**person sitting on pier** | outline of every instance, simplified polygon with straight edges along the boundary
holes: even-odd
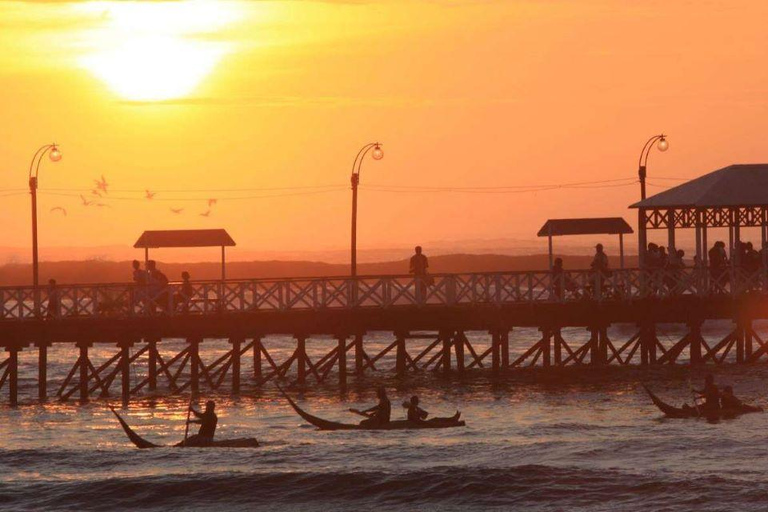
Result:
[[[743,402],[734,395],[732,386],[724,386],[722,392],[720,396],[720,405],[722,409],[735,409],[740,410],[743,406]]]
[[[381,385],[377,390],[378,404],[368,409],[361,411],[363,415],[368,416],[368,418],[360,422],[360,425],[368,427],[375,427],[384,425],[389,423],[391,414],[391,403],[387,396],[385,388]]]
[[[207,446],[212,444],[215,432],[217,426],[218,418],[215,412],[215,401],[208,401],[204,412],[199,412],[190,406],[191,411],[197,419],[190,420],[190,423],[200,424],[200,428],[197,435],[192,436],[185,441],[185,446]]]
[[[705,384],[703,390],[695,390],[693,391],[699,395],[699,397],[704,399],[703,409],[707,411],[717,411],[720,407],[720,392],[714,381],[713,375],[709,374],[705,378]]]
[[[419,407],[419,400],[418,396],[412,396],[410,400],[403,403],[403,407],[407,408],[407,420],[411,422],[418,423],[425,421],[428,415],[428,412]]]

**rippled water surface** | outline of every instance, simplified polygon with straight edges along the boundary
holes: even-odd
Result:
[[[404,414],[398,404],[415,392],[433,415],[449,415],[460,408],[468,427],[442,430],[374,432],[320,432],[304,424],[269,385],[260,393],[248,386],[240,399],[218,396],[219,438],[257,436],[264,446],[257,449],[172,449],[137,450],[129,443],[102,399],[86,405],[51,403],[0,409],[0,508],[7,510],[370,510],[375,507],[385,510],[768,510],[768,446],[765,442],[768,415],[758,414],[712,424],[699,420],[663,420],[643,392],[640,383],[649,382],[662,397],[675,404],[690,399],[688,379],[700,380],[705,370],[616,368],[602,369],[586,368],[545,375],[537,370],[495,381],[482,374],[461,381],[424,375],[399,385],[388,379],[394,418]],[[187,398],[144,397],[135,400],[122,412],[141,435],[157,443],[174,443],[183,437]],[[373,402],[376,379],[351,387],[343,396],[331,385],[299,395],[299,403],[324,418],[354,422],[360,419],[345,410]],[[714,370],[719,381],[733,384],[742,397],[764,406],[768,367],[731,365]],[[51,349],[50,387],[64,379],[76,356],[72,348]],[[21,381],[23,399],[30,403],[36,392],[33,368],[36,352],[22,353],[22,365],[27,377]],[[228,349],[224,341],[204,343],[203,358],[209,361]],[[280,357],[292,350],[290,339],[271,340],[270,350]],[[112,347],[93,350],[97,362],[106,360],[116,350]],[[320,340],[310,345],[314,358],[330,345]],[[518,333],[514,353],[524,350],[526,341]],[[138,383],[145,369],[136,364],[132,380]],[[387,346],[388,336],[374,336],[372,343]],[[728,326],[714,327],[710,334],[715,340]],[[183,344],[164,343],[169,353]]]

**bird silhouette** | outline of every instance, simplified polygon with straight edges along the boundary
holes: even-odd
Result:
[[[92,191],[91,189],[91,194],[95,196],[100,197],[102,196],[101,192],[97,189],[93,189]]]
[[[101,207],[112,207],[108,204],[102,203],[98,203],[94,206]]]
[[[58,206],[50,209],[50,213],[59,212],[60,212],[65,216],[67,216],[67,212],[65,208]]]
[[[97,190],[101,191],[105,194],[109,193],[108,192],[108,186],[109,186],[105,179],[106,178],[102,175],[100,180],[94,180],[95,185]]]
[[[217,199],[213,198],[209,199],[208,200],[208,205],[209,207],[213,206],[217,204]]]
[[[153,199],[156,194],[155,192],[151,192],[148,188],[146,191],[145,189],[145,195],[146,199],[151,200]]]
[[[184,208],[170,208],[170,211],[175,214],[180,214],[183,212]]]
[[[208,210],[204,212],[199,214],[201,216],[205,217],[209,217],[211,213],[211,211],[209,208]]]
[[[95,202],[87,200],[82,194],[80,196],[82,203],[83,206],[90,206],[94,204],[94,203]]]

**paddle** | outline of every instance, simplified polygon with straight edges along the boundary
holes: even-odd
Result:
[[[187,417],[186,422],[184,439],[182,447],[183,446],[185,446],[188,438],[188,435],[190,420],[192,408],[192,398],[190,398],[190,401],[188,405]]]
[[[357,414],[364,417],[369,418],[371,417],[372,413],[368,413],[354,408],[350,408],[349,411],[350,412]]]
[[[687,382],[688,382],[689,389],[691,393],[693,401],[693,404],[697,414],[697,417],[701,418],[701,411],[700,413],[698,402],[697,403],[698,398],[692,384],[690,377],[689,377]]]

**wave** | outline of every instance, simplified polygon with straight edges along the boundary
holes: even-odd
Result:
[[[488,469],[457,467],[445,467],[398,473],[374,472],[272,472],[197,474],[132,478],[110,478],[74,482],[58,481],[0,485],[0,508],[19,510],[31,509],[60,510],[166,510],[171,509],[220,510],[331,510],[384,508],[388,510],[406,510],[436,508],[443,510],[458,510],[519,507],[528,510],[650,510],[663,511],[694,507],[698,510],[719,510],[724,502],[733,510],[765,510],[768,499],[768,483],[695,475],[689,478],[658,473],[634,474],[610,470],[591,470],[533,465],[526,465],[505,469]]]

